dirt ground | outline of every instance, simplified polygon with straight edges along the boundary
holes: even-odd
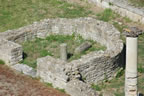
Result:
[[[0,96],[70,96],[65,94],[53,88],[47,86],[41,83],[37,80],[31,78],[23,75],[16,72],[15,72],[6,66],[4,65],[0,65]]]

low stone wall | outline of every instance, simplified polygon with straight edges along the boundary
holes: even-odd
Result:
[[[118,31],[111,25],[101,21],[91,18],[86,18],[68,19],[60,18],[62,19],[57,18],[59,19],[49,19],[43,20],[39,22],[35,22],[34,24],[20,28],[16,30],[11,30],[1,33],[0,34],[0,38],[6,39],[12,41],[19,43],[19,42],[23,42],[27,40],[31,40],[36,37],[43,38],[44,38],[51,34],[65,34],[70,35],[74,33],[79,34],[84,38],[87,39],[93,39],[93,40],[98,42],[107,47],[107,50],[113,50],[113,52],[119,52],[117,51],[122,49],[121,46],[122,44],[120,40],[119,39],[120,35]],[[116,54],[118,53],[114,53]]]
[[[3,55],[7,55],[11,57],[10,52],[13,53],[13,51],[9,51],[10,47],[10,50],[15,49],[15,54],[19,54],[18,55],[14,55],[17,61],[13,62],[14,61],[7,59],[10,57],[6,58],[2,58],[0,55],[0,59],[2,59],[7,63],[5,64],[16,64],[21,60],[22,56],[22,49],[20,45],[23,42],[28,40],[32,40],[36,37],[40,38],[44,38],[51,34],[55,34],[72,35],[74,32],[76,35],[80,35],[85,39],[93,40],[107,47],[106,51],[95,51],[81,57],[80,59],[71,61],[72,62],[67,62],[57,59],[55,59],[49,56],[37,59],[37,76],[41,78],[44,82],[48,82],[53,84],[55,88],[56,87],[63,88],[67,90],[72,96],[77,96],[71,91],[76,90],[80,87],[73,83],[77,83],[73,80],[80,80],[77,82],[83,82],[84,85],[87,86],[93,83],[96,83],[102,80],[107,79],[113,77],[119,67],[119,66],[123,65],[123,60],[122,56],[123,44],[122,40],[120,40],[120,32],[115,28],[111,25],[105,22],[100,21],[92,18],[80,18],[72,19],[58,18],[56,19],[46,19],[39,22],[36,22],[31,25],[20,28],[16,30],[10,30],[6,32],[2,33],[0,33],[0,37],[1,39],[5,39],[8,43],[2,44],[0,46],[0,51]],[[79,89],[83,91],[77,94],[81,94],[83,93],[88,95],[85,95],[85,96],[89,96],[90,93],[93,92],[91,88],[90,90],[92,91],[86,91],[82,89],[81,88]],[[76,89],[70,90],[72,89],[67,89],[67,86],[74,86],[72,87]],[[13,47],[11,47],[8,45],[13,45]],[[94,94],[90,96],[95,96],[95,92]],[[76,95],[79,96],[84,96],[84,95]],[[8,46],[7,50],[5,46]],[[4,53],[6,50],[8,53]],[[15,43],[20,43],[18,44]]]
[[[34,39],[37,35],[37,29],[38,25],[32,24],[33,25],[29,25],[18,29],[13,30],[9,30],[5,32],[0,33],[0,38],[3,39],[4,39],[18,43],[21,43],[25,41]]]
[[[98,51],[100,52],[98,52],[94,52],[86,55],[81,58],[82,59],[71,61],[73,62],[68,63],[69,67],[70,65],[72,66],[72,70],[70,71],[73,71],[68,73],[71,73],[76,72],[78,70],[79,73],[81,77],[80,78],[84,80],[86,82],[90,84],[95,84],[102,80],[107,79],[108,79],[112,78],[117,70],[117,68],[119,68],[122,63],[123,59],[122,61],[121,54],[116,55],[118,56],[110,57],[107,52]]]
[[[97,5],[103,8],[109,8],[118,13],[122,16],[125,17],[125,16],[129,18],[133,21],[140,22],[143,24],[144,24],[144,8],[137,8],[128,4],[127,0],[88,0],[88,1],[93,3],[93,2]]]

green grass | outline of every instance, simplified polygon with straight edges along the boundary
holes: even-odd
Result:
[[[140,73],[144,73],[144,35],[143,33],[140,37],[139,35],[138,46],[138,70]]]
[[[124,75],[124,71],[125,73],[124,69],[119,69],[116,75],[116,78],[119,78]]]
[[[124,28],[128,28],[127,27],[126,25],[121,25],[117,23],[119,22],[113,22],[113,24],[115,27],[116,28],[121,32],[122,32]]]
[[[2,60],[0,60],[0,64],[2,65],[6,63]]]
[[[127,17],[123,17],[123,20],[128,23],[132,22],[132,20],[131,19]]]
[[[66,93],[65,90],[66,89],[56,88],[55,89],[61,92]],[[44,83],[46,86],[50,87],[54,88],[53,87],[52,83]]]
[[[119,93],[115,92],[114,95],[117,96],[124,96],[124,92]]]
[[[65,90],[66,89],[55,88],[61,92],[66,93]]]
[[[132,4],[137,7],[144,7],[144,0],[130,0],[128,1],[132,3],[130,4]]]
[[[125,25],[121,25],[116,22],[113,22],[114,27],[117,28],[118,31],[122,33],[124,28],[125,28],[129,27]],[[123,40],[124,44],[126,40],[125,36],[122,35],[124,34],[120,34],[120,38]]]
[[[97,18],[100,20],[107,22],[113,19],[114,19],[119,16],[119,15],[114,12],[110,9],[106,9],[101,13],[97,14]]]
[[[36,21],[38,21],[42,19],[49,18],[54,18],[58,17],[67,18],[86,17],[90,14],[92,13],[92,12],[81,6],[76,4],[70,4],[66,2],[63,0],[0,0],[0,32],[7,31],[5,30],[11,29],[15,29],[32,23]]]
[[[44,83],[45,85],[49,87],[53,87],[52,83]]]
[[[105,88],[101,85],[100,86],[98,85],[92,84],[91,87],[92,88],[97,91],[101,91],[103,89],[101,88]]]
[[[105,47],[100,45],[100,44],[93,41],[89,40],[88,41],[92,43],[92,47],[85,51],[79,54],[73,54],[76,47],[77,47],[84,42],[87,41],[87,40],[84,40],[81,36],[73,34],[74,35],[51,35],[46,38],[47,39],[42,39],[36,38],[35,40],[31,41],[24,42],[22,45],[23,46],[24,54],[24,60],[20,62],[26,64],[34,68],[36,68],[36,59],[42,57],[49,56],[47,55],[52,56],[55,58],[60,58],[60,54],[59,49],[60,44],[65,43],[67,43],[68,48],[66,49],[68,49],[68,53],[70,57],[69,56],[68,61],[72,61],[73,60],[78,59],[83,55],[88,53],[92,51],[104,50],[106,49]]]

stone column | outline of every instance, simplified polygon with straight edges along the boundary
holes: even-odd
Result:
[[[137,37],[127,37],[126,40],[126,47],[127,45],[126,50],[126,67],[125,82],[125,96],[137,96]]]
[[[126,69],[125,73],[126,71],[125,76],[125,96],[135,96],[139,95],[137,93],[137,41],[138,35],[142,33],[143,32],[134,27],[129,28],[131,29],[127,29],[125,33],[127,37],[126,38]]]
[[[60,59],[66,61],[67,61],[67,45],[68,44],[64,43],[60,45]]]

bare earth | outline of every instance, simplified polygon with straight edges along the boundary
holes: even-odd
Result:
[[[65,94],[53,88],[45,86],[45,85],[41,83],[37,80],[35,80],[31,78],[15,72],[6,66],[4,65],[0,65],[0,96],[70,96]]]

